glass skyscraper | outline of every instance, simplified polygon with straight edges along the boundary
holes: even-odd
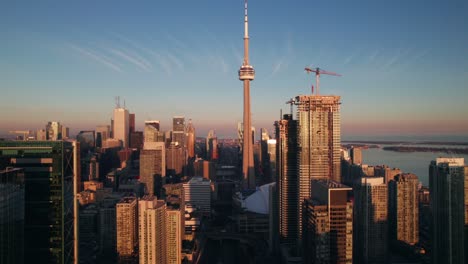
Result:
[[[74,198],[77,188],[77,177],[79,165],[79,144],[75,142],[63,141],[0,141],[0,170],[11,167],[24,169],[25,202],[24,243],[24,253],[25,263],[77,263],[78,259],[77,244],[78,246],[77,224],[74,220],[74,214],[77,214],[77,204]]]

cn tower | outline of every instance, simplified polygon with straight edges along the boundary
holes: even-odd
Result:
[[[242,147],[243,157],[242,161],[243,163],[242,169],[243,183],[242,185],[243,189],[255,189],[255,177],[253,153],[253,140],[251,130],[251,121],[250,98],[250,83],[254,78],[255,73],[253,66],[249,65],[249,46],[248,25],[247,4],[247,0],[245,0],[244,6],[245,10],[244,25],[244,58],[243,63],[238,73],[240,81],[243,81],[244,100],[243,111],[244,109],[243,118],[243,143]]]

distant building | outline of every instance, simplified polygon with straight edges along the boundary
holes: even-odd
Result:
[[[43,141],[47,140],[47,133],[45,129],[41,129],[36,131],[36,140],[41,141]]]
[[[69,128],[64,126],[62,126],[62,132],[61,130],[62,138],[63,139],[68,139],[69,137]]]
[[[8,168],[0,170],[0,263],[11,264],[24,263],[24,237],[25,207],[25,197],[24,174],[24,170],[19,168]]]
[[[173,131],[185,132],[185,117],[183,116],[174,116],[173,119]]]
[[[179,176],[182,174],[184,166],[185,166],[185,158],[184,151],[181,145],[178,145],[180,144],[172,142],[166,150],[166,161],[167,175]]]
[[[207,159],[210,160],[217,160],[219,155],[218,150],[218,142],[215,130],[210,130],[207,136],[206,141]]]
[[[312,197],[304,202],[303,207],[303,250],[305,263],[353,263],[353,202],[351,199],[352,188],[331,180],[312,180],[311,186],[312,190]]]
[[[432,244],[432,263],[465,263],[466,253],[465,249],[464,228],[466,218],[467,201],[465,198],[466,191],[465,186],[468,176],[468,170],[464,163],[464,158],[438,158],[434,161],[431,161],[429,169],[430,196],[430,200],[432,212]]]
[[[388,260],[388,208],[388,189],[383,177],[370,177],[364,176],[354,190],[355,200],[354,209],[354,246],[355,250],[354,259],[355,263],[386,263]]]
[[[60,122],[52,121],[54,122],[48,122],[48,124],[46,126],[46,139],[49,140],[58,140],[62,139],[62,124],[61,126]]]
[[[211,211],[211,181],[207,179],[200,177],[193,177],[191,180],[183,184],[184,191],[185,195],[185,202],[191,204],[197,208],[199,208],[199,211],[206,215],[210,215]]]
[[[351,160],[353,164],[363,164],[362,153],[361,148],[356,147],[352,147],[350,150],[350,154]]]
[[[145,196],[138,201],[138,210],[139,218],[138,216],[139,228],[139,264],[166,264],[166,245],[167,241],[166,236],[166,204],[164,200],[159,200],[154,196]]]
[[[394,179],[394,177],[402,173],[402,171],[398,168],[391,168],[386,165],[380,165],[374,167],[374,175],[377,176],[383,176],[385,180],[385,183],[387,183]]]
[[[418,195],[418,187],[419,181],[417,175],[406,173],[404,174],[400,174],[394,177],[395,178],[388,183],[389,191],[389,234],[391,239],[400,241],[410,245],[414,245],[419,242],[419,218]]]
[[[121,260],[133,257],[136,253],[136,248],[138,244],[138,228],[137,199],[134,197],[124,197],[116,206],[116,230],[117,252]]]
[[[200,176],[206,179],[213,180],[213,182],[216,178],[216,167],[215,162],[199,159],[194,161],[195,176]]]
[[[144,142],[164,142],[164,135],[165,134],[160,131],[160,121],[156,120],[151,120],[149,121],[145,121],[144,134]]]
[[[111,126],[107,125],[96,126],[96,134],[98,134],[100,133],[101,138],[101,142],[103,142],[110,138],[111,138],[110,133],[110,127]]]
[[[133,133],[134,131],[135,133],[135,113],[129,113],[129,134]]]
[[[138,149],[138,150],[142,149],[144,141],[143,132],[139,131],[135,131],[130,133],[130,148],[134,149]]]
[[[122,145],[125,149],[129,147],[129,112],[128,110],[124,108],[119,107],[114,109],[113,116],[114,123],[113,134],[113,138],[122,141]]]
[[[160,180],[159,189],[165,181],[166,171],[166,153],[165,146],[163,142],[145,142],[143,149],[140,153],[140,181],[145,184],[146,189],[145,193],[152,195],[160,195],[159,192],[155,192],[158,188],[157,184]]]
[[[195,156],[195,140],[196,136],[195,135],[195,129],[190,119],[189,122],[187,129],[187,150],[188,158],[194,158]]]
[[[25,205],[24,214],[24,263],[78,263],[78,247],[79,239],[75,235],[78,231],[78,201],[74,198],[78,192],[80,170],[79,145],[77,141],[67,141],[58,140],[54,141],[0,141],[0,170],[4,170],[8,167],[23,168],[24,172]]]

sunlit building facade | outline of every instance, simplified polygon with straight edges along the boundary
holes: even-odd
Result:
[[[116,246],[119,259],[123,260],[131,258],[136,254],[136,247],[138,244],[138,231],[137,227],[138,225],[137,202],[137,198],[133,197],[124,197],[117,203],[116,208],[116,224],[117,244]]]
[[[114,109],[113,118],[114,116],[113,134],[113,138],[122,141],[122,145],[125,149],[129,147],[129,112],[128,110],[124,108],[119,107]]]
[[[159,200],[154,196],[146,196],[138,201],[139,244],[139,264],[166,264],[166,238],[165,234],[166,204],[164,200]]]

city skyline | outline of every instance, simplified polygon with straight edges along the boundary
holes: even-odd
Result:
[[[208,130],[215,128],[219,137],[235,137],[237,122],[242,120],[242,87],[236,77],[237,66],[242,63],[242,1],[222,2],[208,1],[179,4],[172,2],[128,4],[110,2],[66,4],[43,2],[39,3],[14,2],[4,4],[0,12],[0,28],[6,41],[0,43],[0,73],[2,92],[0,100],[0,134],[7,134],[10,129],[41,129],[49,121],[58,121],[75,132],[110,123],[115,95],[125,98],[128,110],[136,115],[136,129],[142,130],[145,120],[160,119],[162,130],[169,130],[172,116],[182,115],[191,118],[199,136],[206,135]],[[255,64],[257,77],[251,88],[252,123],[257,129],[264,127],[272,131],[273,122],[280,117],[280,107],[286,114],[290,108],[284,102],[297,94],[310,94],[310,87],[315,82],[313,76],[303,73],[304,66],[314,65],[343,74],[339,78],[323,76],[320,93],[342,95],[342,137],[362,134],[377,135],[460,135],[468,133],[468,125],[463,115],[468,112],[468,106],[463,102],[468,93],[464,86],[468,78],[468,63],[459,55],[468,53],[468,37],[461,33],[466,22],[467,2],[449,1],[381,2],[361,1],[350,3],[319,3],[300,1],[288,5],[283,1],[253,1],[249,2],[251,61]]]

